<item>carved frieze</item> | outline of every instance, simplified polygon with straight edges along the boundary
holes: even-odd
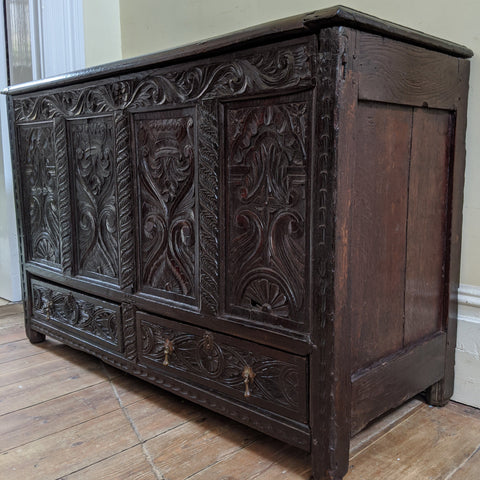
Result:
[[[121,109],[143,108],[218,97],[257,93],[274,89],[294,87],[308,84],[311,78],[311,63],[310,42],[252,51],[206,64],[197,64],[164,72],[154,70],[113,81],[86,87],[39,96],[14,100],[16,122],[48,119],[57,116],[72,116],[98,114]]]

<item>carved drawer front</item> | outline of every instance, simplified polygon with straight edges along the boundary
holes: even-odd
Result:
[[[31,288],[33,301],[32,312],[33,321],[57,328],[64,332],[84,338],[84,340],[115,351],[122,351],[122,335],[121,331],[122,325],[120,309],[119,305],[104,301],[43,282],[36,280],[31,280]]]
[[[201,384],[214,391],[235,398],[243,403],[263,408],[301,422],[307,422],[307,404],[306,393],[307,363],[306,358],[290,354],[235,338],[139,312],[137,312],[137,331],[139,362],[163,371],[167,374]]]
[[[225,145],[227,186],[225,193],[226,213],[225,244],[226,260],[226,311],[269,325],[282,326],[296,330],[304,330],[307,300],[306,281],[308,274],[307,256],[309,223],[308,218],[308,187],[307,183],[310,159],[311,126],[310,122],[311,100],[309,91],[301,94],[265,99],[234,102],[225,105]]]

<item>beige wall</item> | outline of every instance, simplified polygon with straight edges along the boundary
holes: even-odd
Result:
[[[95,13],[97,23],[102,23],[108,18],[108,28],[114,32],[115,48],[100,52],[99,46],[102,42],[113,43],[101,28],[95,28],[96,41],[90,40],[90,47],[96,51],[87,53],[87,64],[92,65],[92,59],[114,60],[118,58],[117,31],[113,26],[119,8],[121,50],[123,58],[157,51],[229,32],[259,23],[330,6],[336,2],[329,0],[189,0],[85,0],[85,5],[90,4],[97,12],[99,4],[104,9],[112,5],[112,15]],[[467,162],[461,283],[480,286],[480,137],[474,133],[480,131],[480,30],[478,26],[480,7],[478,0],[405,0],[401,2],[388,0],[353,0],[342,2],[346,5],[388,20],[463,44],[473,49],[476,55],[472,61],[467,139]],[[86,40],[91,34],[87,29]],[[85,24],[88,30],[90,20]],[[89,15],[86,10],[86,20]]]
[[[93,66],[122,59],[120,11],[119,0],[83,0],[83,9],[85,48],[85,62],[86,66]]]

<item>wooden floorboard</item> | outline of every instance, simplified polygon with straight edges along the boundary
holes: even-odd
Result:
[[[0,306],[0,478],[11,480],[37,479],[46,480],[227,480],[307,480],[310,475],[309,461],[305,453],[211,412],[106,365],[94,358],[49,339],[43,343],[33,346],[26,340],[22,325],[23,317],[20,305]],[[480,410],[453,403],[442,409],[432,408],[415,398],[406,405],[383,417],[353,439],[350,458],[350,470],[344,480],[480,480]]]

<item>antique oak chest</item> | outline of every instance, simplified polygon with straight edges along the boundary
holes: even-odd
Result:
[[[430,403],[443,406],[452,394],[464,174],[466,113],[470,50],[339,6],[264,25],[189,46],[9,88],[8,93],[27,335],[35,343],[48,335],[174,393],[311,453],[314,479],[341,479],[348,469],[349,438],[376,417],[424,390]]]

